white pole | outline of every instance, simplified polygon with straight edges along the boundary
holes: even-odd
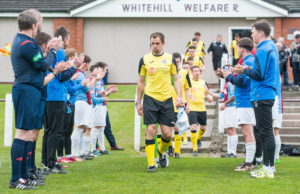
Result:
[[[141,126],[140,122],[141,118],[138,114],[137,109],[136,111],[136,106],[135,108],[135,119],[134,134],[134,150],[139,152],[140,150],[140,136]],[[137,95],[135,95],[135,103],[137,99]]]
[[[219,133],[224,133],[224,111],[220,111],[220,102],[218,108],[217,112],[218,110],[219,112],[219,126],[218,124]],[[227,54],[223,54],[222,61],[222,66],[221,68],[227,64],[228,64],[229,60],[228,62],[228,56]],[[221,92],[224,87],[225,83],[224,79],[221,79],[220,84],[220,90]]]
[[[4,146],[11,146],[12,144],[12,138],[13,120],[13,108],[12,95],[10,94],[6,94],[5,103],[5,120],[4,137]]]

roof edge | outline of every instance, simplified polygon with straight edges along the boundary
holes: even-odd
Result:
[[[249,0],[254,3],[255,3],[264,7],[272,10],[283,15],[284,16],[288,16],[288,12],[289,13],[287,9],[282,8],[282,6],[272,4],[272,3],[266,1],[258,0]]]
[[[95,1],[91,1],[91,2],[79,7],[74,9],[70,11],[70,15],[73,16],[86,10],[98,5],[103,3],[107,1],[108,0],[97,0]]]

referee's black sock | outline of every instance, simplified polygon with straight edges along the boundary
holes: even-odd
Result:
[[[26,141],[24,145],[23,157],[22,158],[21,172],[21,176],[23,179],[27,179],[29,177],[28,170],[28,161],[29,145],[29,141]]]
[[[32,153],[33,141],[28,141],[28,159],[27,166],[28,164],[28,169],[31,169],[32,168],[31,163],[32,157]]]
[[[31,168],[33,169],[36,169],[35,160],[36,146],[36,142],[35,140],[32,144],[31,153],[32,151],[31,158],[31,162],[30,160],[31,164]]]
[[[23,154],[24,150],[25,142],[24,140],[14,138],[11,149],[11,156],[12,172],[12,176],[11,181],[14,182],[21,178],[21,170],[22,166]]]

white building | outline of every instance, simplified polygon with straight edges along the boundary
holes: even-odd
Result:
[[[207,48],[211,42],[215,40],[217,34],[222,34],[224,43],[229,47],[234,33],[245,29],[249,29],[254,21],[262,18],[267,19],[273,28],[275,37],[283,36],[287,39],[294,30],[300,29],[299,12],[296,5],[291,4],[285,5],[279,1],[243,0],[128,0],[100,0],[92,1],[76,0],[71,2],[67,0],[54,0],[47,3],[41,3],[32,0],[25,3],[21,1],[0,1],[0,47],[3,47],[6,42],[11,43],[17,31],[17,25],[16,18],[19,12],[28,8],[35,8],[41,11],[44,18],[43,31],[52,35],[57,26],[63,25],[70,29],[71,35],[71,42],[70,46],[91,56],[92,62],[103,61],[109,63],[109,82],[118,83],[137,83],[138,60],[149,51],[149,37],[152,32],[159,31],[166,35],[166,44],[165,51],[170,53],[177,52],[184,53],[187,42],[193,38],[194,32],[199,31]],[[0,56],[0,82],[12,82],[14,78],[9,57]],[[214,75],[210,56],[206,55],[206,70],[204,77],[208,83],[218,83]]]

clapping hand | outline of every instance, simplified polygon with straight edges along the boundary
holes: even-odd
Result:
[[[226,106],[226,104],[224,102],[220,107],[220,108],[221,111],[225,110]]]
[[[81,85],[84,87],[86,87],[88,83],[88,81],[89,80],[85,79],[81,81]]]
[[[107,92],[104,90],[102,91],[100,91],[100,96],[102,97],[106,97],[107,96]]]
[[[104,96],[104,101],[107,102],[109,101],[109,98],[105,97]]]
[[[55,67],[54,71],[58,74],[65,70],[69,68],[69,63],[67,62],[61,61],[61,62],[56,64]]]
[[[238,64],[236,65],[235,66],[233,70],[233,72],[238,73],[243,73],[244,71],[244,67],[242,65]]]
[[[118,91],[118,87],[117,89],[115,85],[109,85],[107,88],[107,89],[109,92],[110,93],[114,93]]]
[[[222,70],[223,77],[226,78],[227,78],[228,75],[232,73],[230,71]]]
[[[57,37],[52,38],[48,43],[47,46],[48,50],[53,49],[58,50],[62,45],[62,38],[60,35],[57,39]]]

